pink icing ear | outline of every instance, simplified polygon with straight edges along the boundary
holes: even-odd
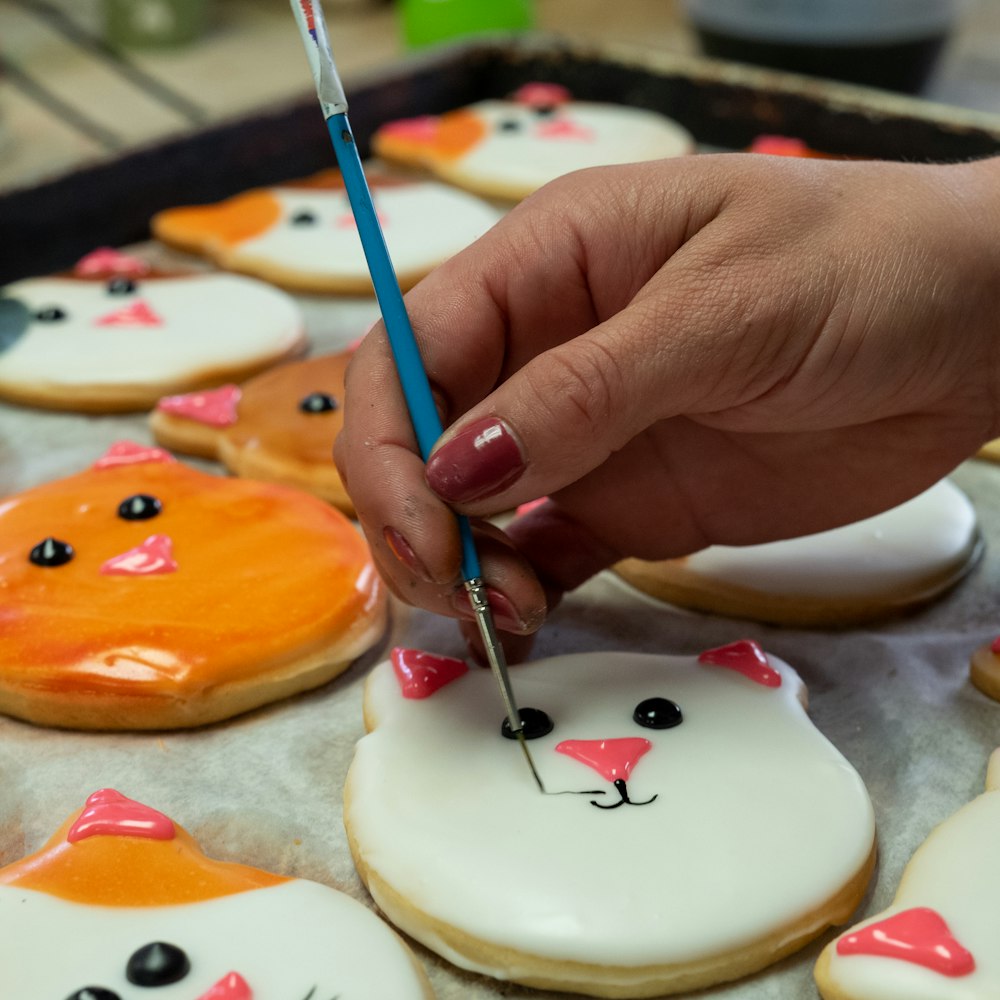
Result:
[[[520,505],[516,509],[516,516],[520,517],[543,505],[548,501],[548,497],[544,496],[534,500],[528,501]]]
[[[512,96],[512,101],[531,107],[550,107],[564,104],[572,101],[572,95],[568,89],[558,84],[538,82],[524,84]]]
[[[862,928],[841,938],[836,945],[837,955],[866,955],[893,958],[925,967],[946,976],[955,978],[971,974],[976,968],[975,958],[953,936],[943,918],[933,909],[922,907],[902,911],[884,920]]]
[[[391,653],[391,661],[404,698],[413,699],[421,699],[426,698],[464,674],[469,670],[467,664],[459,659],[441,656],[424,651],[400,647],[395,647]]]
[[[172,542],[168,535],[158,534],[150,536],[141,544],[107,560],[100,568],[100,573],[106,575],[150,576],[175,572],[178,566],[172,555]]]
[[[128,465],[142,464],[150,462],[169,463],[177,462],[173,455],[161,448],[143,445],[130,441],[124,440],[113,443],[104,454],[92,464],[92,469],[99,470]]]
[[[94,325],[99,326],[159,326],[163,324],[162,318],[144,301],[137,301],[125,307],[99,317],[94,321]]]
[[[122,275],[139,276],[150,272],[150,265],[141,259],[125,254],[111,247],[100,247],[80,259],[74,267],[73,272],[79,276],[90,276],[106,273],[112,273]]]
[[[241,388],[231,383],[212,390],[167,396],[160,399],[156,407],[159,411],[213,427],[228,427],[237,422],[237,406],[241,396]]]
[[[235,972],[231,972],[199,996],[196,1000],[253,1000],[253,992],[242,976]]]
[[[159,840],[172,840],[175,835],[174,823],[163,814],[143,804],[130,799],[112,789],[100,789],[87,799],[85,809],[70,828],[66,839],[72,844],[93,836],[131,836]]]
[[[782,682],[781,675],[769,665],[766,655],[757,643],[752,640],[739,640],[733,643],[702,652],[698,658],[700,663],[720,666],[738,671],[757,683],[767,687],[779,687]]]

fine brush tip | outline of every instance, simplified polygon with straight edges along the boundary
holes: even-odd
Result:
[[[523,752],[529,768],[540,791],[544,794],[546,791],[541,778],[536,768],[529,750],[527,744],[523,729],[516,732],[518,742]]]

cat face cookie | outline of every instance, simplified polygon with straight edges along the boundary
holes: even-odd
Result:
[[[847,930],[823,950],[815,971],[817,984],[825,1000],[990,1000],[1000,995],[1000,951],[997,947],[997,929],[1000,924],[1000,867],[996,848],[1000,833],[1000,751],[995,751],[990,761],[985,792],[934,829],[907,864],[892,906]]]
[[[295,486],[321,497],[351,516],[355,512],[332,459],[333,444],[343,424],[344,376],[351,352],[344,352],[281,365],[240,385],[227,385],[215,390],[161,398],[149,421],[157,442],[173,450],[220,460],[236,475]]]
[[[138,259],[105,248],[83,258],[71,273],[22,280],[0,290],[0,397],[41,407],[108,412],[151,408],[161,396],[243,378],[304,351],[303,319],[298,305],[288,295],[261,282],[233,275],[210,273],[175,274],[156,271]]]
[[[358,901],[316,882],[284,877],[239,864],[215,861],[203,854],[191,836],[162,813],[107,788],[94,793],[39,852],[0,869],[0,989],[5,997],[79,1000],[253,1000],[332,1000],[335,996],[357,1000],[430,1000],[432,992],[409,950],[388,927]]]
[[[975,511],[967,497],[947,479],[900,506],[876,516],[826,532],[759,545],[741,547],[713,546],[684,558],[656,562],[628,559],[615,566],[616,572],[631,585],[653,597],[686,608],[771,623],[804,627],[847,626],[887,618],[927,603],[959,582],[977,562],[983,548]]]
[[[213,205],[172,208],[157,214],[152,221],[153,232],[164,243],[209,257],[223,268],[254,275],[296,291],[323,293],[373,294],[368,268],[346,191],[338,171],[325,171],[311,178],[274,187],[249,191]],[[482,200],[438,183],[405,181],[372,175],[369,181],[378,218],[401,286],[406,290],[442,262],[472,243],[497,221],[501,213]]]
[[[0,507],[0,711],[37,723],[82,729],[151,729],[201,725],[319,685],[340,673],[382,635],[386,599],[363,539],[344,516],[315,497],[276,485],[204,474],[178,462],[163,450],[121,443],[81,473],[8,497]]]
[[[576,101],[561,85],[531,84],[522,87],[510,100],[488,100],[438,116],[427,116],[387,123],[373,134],[373,147],[378,155],[389,161],[424,167],[443,179],[486,196],[518,200],[557,177],[581,168],[664,158],[691,153],[696,148],[692,136],[677,123],[655,112],[629,106]]]
[[[345,791],[345,820],[357,867],[379,906],[396,925],[458,966],[533,986],[611,997],[646,997],[692,989],[744,975],[787,955],[831,924],[846,921],[865,890],[873,861],[874,831],[871,805],[860,777],[805,716],[803,684],[791,668],[747,641],[696,657],[601,652],[562,656],[512,668],[511,677],[525,720],[530,749],[547,793],[533,782],[517,745],[501,734],[503,710],[492,675],[453,660],[401,649],[372,672],[366,686],[365,717],[369,733],[358,744]]]

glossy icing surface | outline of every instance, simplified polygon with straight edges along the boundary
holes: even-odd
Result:
[[[404,136],[399,151],[401,158],[423,162],[447,175],[460,176],[502,188],[509,185],[532,190],[570,171],[587,167],[659,158],[693,152],[693,139],[680,125],[657,113],[623,105],[571,102],[541,110],[523,102],[488,100],[442,116],[433,132],[426,129],[423,141],[416,135]],[[393,155],[393,124],[377,135],[381,153]]]
[[[936,827],[907,864],[892,906],[846,931],[823,955],[829,957],[828,982],[839,991],[836,995],[857,1000],[993,1000],[1000,995],[1000,950],[997,946],[997,929],[1000,925],[1000,815],[1000,762],[994,753],[987,791]],[[974,968],[960,975],[948,975],[899,958],[840,953],[839,942],[912,909],[929,909],[941,919],[951,937],[970,954]]]
[[[23,382],[47,386],[112,385],[179,380],[281,354],[293,349],[301,340],[303,323],[298,305],[285,293],[252,279],[222,273],[173,277],[135,278],[135,291],[123,296],[110,293],[106,281],[57,277],[31,278],[8,286],[3,294],[20,300],[33,315],[57,306],[65,316],[55,321],[31,320],[27,332],[9,349],[0,354],[0,382]]]
[[[237,408],[242,392],[239,386],[232,384],[227,384],[216,389],[164,397],[157,403],[157,409],[170,414],[215,427],[227,427],[237,420]]]
[[[684,559],[685,569],[702,577],[764,593],[791,594],[807,597],[880,595],[900,589],[907,590],[924,579],[929,581],[967,563],[977,544],[977,520],[971,501],[955,486],[945,479],[910,501],[874,517],[833,530],[799,538],[746,547],[712,546]]]
[[[319,270],[340,276],[366,278],[368,270],[347,197],[343,191],[302,191],[278,187],[271,192],[279,207],[279,217],[272,227],[231,247],[231,262],[245,266],[250,261],[313,273]],[[401,273],[425,270],[457,253],[487,231],[499,219],[499,213],[488,204],[471,195],[434,182],[421,182],[410,185],[373,188],[373,197],[394,266]],[[316,221],[304,224],[293,221],[308,215]]]
[[[873,846],[872,808],[859,776],[807,718],[800,702],[804,690],[794,670],[770,656],[784,683],[778,688],[763,687],[738,673],[682,657],[594,652],[542,660],[510,670],[520,707],[544,711],[555,725],[551,732],[530,741],[532,755],[548,791],[578,793],[542,795],[531,780],[517,746],[500,735],[502,707],[490,672],[471,670],[422,700],[405,699],[390,662],[379,664],[367,682],[366,716],[374,730],[359,742],[348,780],[346,821],[353,845],[367,867],[418,910],[484,941],[533,955],[621,966],[690,961],[741,947],[815,911],[861,871]],[[636,738],[649,742],[641,753],[606,759],[616,772],[599,773],[558,746],[626,740],[633,751]],[[408,932],[459,964],[506,978],[511,969],[485,968],[452,953],[433,927],[394,908],[388,911]],[[639,726],[632,718],[637,706],[657,695],[677,704],[684,722],[660,732]],[[627,772],[628,803],[611,809],[623,790],[611,784]]]
[[[228,1000],[271,999],[418,1000],[428,995],[405,947],[371,911],[346,895],[314,882],[284,878],[251,867],[209,859],[179,826],[173,840],[152,840],[136,836],[97,835],[73,844],[65,840],[72,817],[39,853],[0,870],[0,989],[5,997],[64,999],[87,987],[100,987],[125,1000]],[[150,987],[132,984],[126,969],[153,942],[165,942],[180,958],[177,981]]]
[[[327,646],[363,612],[384,599],[366,546],[350,521],[314,497],[278,486],[208,475],[176,462],[153,461],[93,468],[0,501],[0,685],[58,692],[192,693],[246,677],[248,672],[295,661]],[[169,537],[176,570],[167,573],[108,575],[101,570],[109,560],[144,544],[151,535]],[[31,548],[55,528],[76,551],[71,561],[55,567],[38,567],[27,559]],[[120,501],[139,492],[160,499],[163,511],[150,520],[130,521],[116,515]]]
[[[344,374],[350,357],[347,353],[318,356],[280,366],[255,377],[244,384],[235,424],[224,433],[231,447],[279,455],[307,466],[317,466],[334,471],[332,454],[333,444],[343,425],[343,406],[319,412],[303,412],[299,405],[303,398],[314,392],[324,392],[342,402],[344,397]]]

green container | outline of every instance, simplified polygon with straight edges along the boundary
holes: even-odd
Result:
[[[109,44],[119,48],[165,47],[181,45],[197,40],[205,32],[209,0],[103,0],[105,37]]]
[[[465,36],[484,33],[525,30],[533,27],[534,21],[532,0],[398,0],[404,41],[411,49]]]

